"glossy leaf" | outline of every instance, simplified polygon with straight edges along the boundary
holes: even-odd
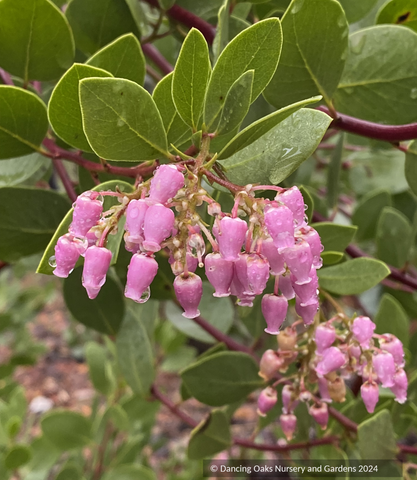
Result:
[[[377,24],[395,24],[408,27],[417,32],[417,6],[414,0],[392,0],[385,3],[381,8],[378,13],[376,21]]]
[[[85,289],[82,285],[82,267],[77,267],[64,282],[64,286],[63,290],[65,303],[70,312],[76,320],[88,327],[105,334],[110,335],[115,335],[118,331],[122,322],[125,309],[124,307],[123,294],[120,285],[107,274],[106,282],[102,287],[97,297],[93,300],[89,299]]]
[[[117,357],[119,366],[122,373],[133,392],[142,396],[147,394],[154,378],[154,362],[152,349],[147,332],[141,320],[137,309],[134,311],[128,307],[125,316],[122,327],[116,339]]]
[[[15,470],[21,467],[26,464],[31,460],[32,454],[30,449],[28,446],[21,444],[23,445],[15,445],[10,448],[6,453],[4,459],[4,464],[7,469],[11,470]]]
[[[82,119],[79,91],[80,81],[85,78],[94,77],[112,77],[111,73],[101,69],[86,65],[75,63],[63,76],[57,84],[52,93],[48,106],[48,113],[49,121],[56,134],[69,145],[75,148],[89,152],[93,152],[84,133]]]
[[[348,25],[343,10],[338,2],[334,0],[293,0],[282,18],[282,24],[284,40],[281,59],[275,74],[264,94],[267,101],[277,108],[299,101],[307,97],[320,94],[328,104],[337,87],[343,72],[348,44]]]
[[[160,113],[167,136],[168,144],[180,145],[191,137],[191,128],[182,120],[177,111],[172,98],[172,89],[173,73],[170,73],[161,80],[156,86],[153,92],[153,99]]]
[[[410,322],[407,314],[399,301],[386,292],[382,297],[378,310],[375,316],[376,329],[376,333],[382,334],[389,333],[394,335],[400,339],[400,340],[406,348],[408,347]]]
[[[339,187],[342,162],[344,139],[344,134],[342,133],[339,138],[335,147],[332,153],[328,167],[327,184],[327,203],[329,208],[335,208],[337,204],[339,196],[340,187]]]
[[[222,52],[213,70],[208,87],[204,110],[204,121],[209,129],[216,121],[222,110],[227,93],[235,81],[245,72],[249,70],[254,70],[254,80],[252,92],[252,102],[257,98],[269,82],[276,69],[280,56],[282,40],[281,26],[278,18],[258,22],[235,37]]]
[[[417,195],[417,142],[413,140],[408,147],[408,150],[406,155],[405,166],[405,176],[410,187],[413,193]],[[1,162],[0,165],[1,168]]]
[[[383,410],[366,420],[358,426],[358,447],[362,459],[382,459],[386,460],[391,459],[395,459],[398,448],[397,447],[392,423],[391,416],[388,410]]]
[[[95,342],[89,342],[85,348],[85,354],[89,370],[89,375],[95,389],[107,396],[111,392],[113,385],[108,374],[108,369],[109,363],[106,356],[106,351],[102,346]]]
[[[412,243],[412,227],[410,222],[406,216],[399,211],[391,207],[385,207],[382,212],[378,222],[376,235],[377,253],[378,258],[398,268],[402,268],[407,260],[409,251]]]
[[[325,251],[343,252],[352,241],[356,233],[357,227],[353,226],[340,225],[330,222],[314,223],[313,226],[319,234]]]
[[[114,77],[127,79],[143,85],[146,71],[146,64],[140,43],[133,33],[129,33],[118,38],[111,43],[100,50],[91,57],[86,63],[89,65],[99,68],[111,73]]]
[[[263,385],[263,382],[258,375],[258,367],[253,358],[246,354],[238,352],[220,352],[198,361],[181,372],[181,376],[185,386],[192,396],[203,403],[213,406],[220,406],[232,403],[246,397],[249,393]]]
[[[324,266],[328,266],[336,264],[340,262],[344,257],[344,253],[335,251],[326,251],[321,254],[322,261],[323,259],[323,264]]]
[[[339,0],[345,12],[347,19],[349,23],[354,23],[360,20],[366,16],[370,12],[377,2],[379,0]]]
[[[0,159],[7,159],[22,156],[33,152],[38,149],[47,132],[48,124],[47,114],[45,105],[37,96],[30,92],[17,87],[0,85]]]
[[[68,232],[68,228],[72,221],[72,217],[73,209],[71,208],[66,214],[56,229],[54,234],[45,250],[41,260],[37,268],[37,273],[41,273],[49,275],[52,275],[53,269],[49,264],[49,258],[55,254],[55,246],[59,237],[67,233]],[[102,183],[91,189],[95,191],[103,191],[108,190],[115,191],[117,187],[121,192],[132,192],[132,185],[126,182],[119,180],[110,180],[110,181]],[[116,263],[119,249],[119,243],[117,243],[116,238],[120,233],[123,234],[123,230],[121,227],[120,230],[116,236],[111,235],[108,241],[108,248],[113,252],[112,265]]]
[[[65,17],[57,7],[47,0],[1,0],[0,5],[0,66],[10,73],[21,78],[26,82],[30,80],[48,81],[58,78],[72,63],[74,56],[74,43],[71,30]]]
[[[320,142],[331,121],[330,117],[316,110],[302,109],[293,114],[257,140],[230,157],[220,162],[225,169],[228,179],[233,182],[242,185],[250,183],[273,184],[278,184],[298,168],[300,164],[304,161],[313,153]]]
[[[66,15],[73,31],[76,45],[81,51],[88,55],[92,54],[118,37],[126,33],[132,32],[139,37],[140,35],[127,3],[123,0],[89,0],[72,0],[69,5],[66,11]]]
[[[334,266],[324,268],[318,271],[320,286],[324,289],[336,294],[343,295],[356,295],[365,291],[375,286],[390,274],[388,267],[381,261],[370,258],[363,257],[354,259]]]
[[[80,81],[80,96],[84,131],[91,147],[98,156],[109,160],[122,161],[136,161],[153,159],[161,155],[167,156],[167,140],[161,117],[155,103],[150,95],[144,88],[129,80],[113,78],[99,79],[90,78]]]
[[[391,206],[391,197],[388,191],[384,190],[375,190],[370,192],[361,199],[353,213],[352,218],[352,223],[358,227],[356,237],[358,241],[375,238],[379,217],[384,207]]]
[[[34,177],[37,178],[45,172],[50,165],[50,160],[47,158],[37,153],[33,153],[22,157],[14,158],[0,161],[0,187],[12,186],[21,184]]]
[[[207,43],[200,31],[195,28],[191,29],[183,43],[174,71],[172,83],[172,95],[174,103],[179,114],[185,123],[197,130],[198,123],[202,112],[207,85],[210,77],[211,68]]]
[[[415,86],[417,81],[417,35],[409,29],[400,26],[388,25],[381,25],[358,31],[350,36],[350,45],[345,70],[334,99],[336,109],[343,113],[374,122],[393,124],[405,124],[417,121],[417,90]]]
[[[19,187],[6,187],[0,189],[0,225],[0,259],[13,262],[21,257],[30,255],[40,251],[46,246],[69,207],[68,201],[60,195],[51,191]]]
[[[195,460],[199,460],[204,458],[213,457],[213,455],[230,447],[232,442],[229,421],[225,413],[221,410],[213,410],[206,419],[205,419],[192,431],[188,446],[188,458]]]
[[[78,413],[67,410],[54,410],[42,418],[41,422],[41,426],[43,434],[55,447],[63,451],[83,447],[92,441],[92,426],[89,419]]]

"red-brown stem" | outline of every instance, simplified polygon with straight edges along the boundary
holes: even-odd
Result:
[[[184,412],[167,397],[154,385],[151,388],[151,392],[154,398],[155,398],[165,405],[171,412],[179,418],[186,424],[193,428],[194,428],[199,424],[194,419]]]
[[[357,424],[344,415],[334,408],[332,407],[328,407],[329,415],[333,417],[336,421],[342,425],[348,430],[356,433],[358,428]]]
[[[211,172],[205,169],[202,169],[201,172],[212,182],[218,183],[218,184],[223,186],[228,189],[233,193],[235,194],[245,189],[243,187],[232,183],[227,180],[224,180],[218,177]]]
[[[145,43],[147,44],[142,44],[142,49],[144,54],[160,69],[163,74],[167,75],[173,71],[173,67],[165,58],[159,51],[155,46],[149,43]]]
[[[60,159],[55,158],[52,160],[56,171],[62,182],[66,192],[71,201],[73,202],[77,199],[77,195],[74,189],[74,187],[64,166]]]

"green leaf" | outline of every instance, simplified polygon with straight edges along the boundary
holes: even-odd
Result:
[[[382,459],[386,460],[391,459],[395,459],[398,448],[396,445],[396,441],[390,414],[388,410],[382,410],[365,421],[358,426],[358,447],[362,459]]]
[[[65,17],[57,7],[47,0],[1,0],[0,8],[0,66],[10,73],[21,78],[26,82],[30,80],[48,81],[58,78],[72,63],[74,56],[74,43],[71,30]]]
[[[55,246],[60,236],[64,235],[68,232],[68,228],[72,221],[73,209],[70,209],[66,214],[57,228],[47,247],[37,268],[37,273],[52,275],[53,269],[49,264],[49,259],[55,254]],[[132,185],[126,182],[119,180],[112,180],[101,184],[91,189],[94,191],[106,191],[108,190],[115,191],[117,187],[120,191],[130,193],[133,191]],[[123,229],[121,228],[116,236],[111,235],[108,241],[107,249],[108,247],[113,253],[111,265],[115,264],[117,260],[119,245],[116,240],[118,236],[123,235]],[[105,201],[105,208],[107,203],[107,198]]]
[[[125,79],[107,78],[103,79],[88,78],[80,81],[80,95],[84,132],[94,152],[100,157],[108,160],[123,161],[130,161],[151,160],[161,155],[168,156],[166,135],[160,114],[151,96],[145,89],[134,82]]]
[[[336,89],[343,72],[348,44],[348,25],[343,11],[339,3],[334,0],[293,0],[282,19],[282,24],[284,40],[281,59],[275,74],[264,93],[266,100],[277,108],[299,101],[307,97],[320,94],[329,103]]]
[[[385,207],[382,211],[378,222],[376,235],[377,253],[378,258],[394,266],[399,268],[403,267],[408,258],[408,256],[412,243],[412,227],[410,222],[406,216],[399,211],[391,207]]]
[[[198,123],[202,112],[207,85],[211,74],[211,68],[207,43],[205,39],[198,29],[192,28],[188,34],[184,41],[175,67],[172,83],[172,93],[173,101],[179,114],[185,123],[197,130]]]
[[[105,349],[102,346],[95,342],[88,342],[85,348],[85,353],[89,371],[90,378],[93,384],[94,388],[105,395],[107,395],[113,390],[113,384],[107,372],[108,372],[109,363],[107,358]]]
[[[100,50],[86,62],[89,65],[108,71],[115,77],[131,80],[143,86],[146,70],[146,64],[140,43],[133,33],[129,33],[118,38],[111,43]]]
[[[306,213],[308,220],[309,223],[311,223],[312,218],[314,211],[314,200],[311,195],[309,191],[303,186],[300,186],[299,189],[302,194],[304,201],[305,205],[307,205],[307,208]]]
[[[407,154],[406,152],[405,169],[405,176],[410,187],[413,193],[417,195],[417,144],[415,140],[409,144]]]
[[[291,115],[307,105],[318,102],[321,98],[320,96],[318,97],[314,97],[283,108],[261,118],[250,125],[237,134],[220,152],[218,158],[220,159],[224,159],[241,150],[268,132]]]
[[[81,480],[82,478],[82,474],[79,466],[75,464],[69,464],[65,465],[59,472],[56,477],[55,480]]]
[[[85,289],[82,285],[82,267],[77,267],[64,282],[64,287],[63,292],[66,305],[75,319],[88,327],[105,334],[111,335],[115,335],[118,331],[122,322],[124,313],[124,307],[123,294],[120,285],[113,280],[108,273],[106,282],[102,287],[99,294],[96,299],[90,300],[88,297]]]
[[[26,155],[38,149],[47,132],[48,126],[47,114],[45,104],[35,94],[17,87],[0,85],[0,142],[1,146],[0,155],[0,160]]]
[[[156,86],[153,93],[153,99],[160,113],[167,136],[168,144],[180,145],[191,137],[191,129],[181,118],[178,113],[172,98],[172,90],[173,72],[163,78]]]
[[[34,177],[38,178],[38,176],[43,174],[51,163],[49,159],[37,153],[33,153],[25,156],[0,161],[0,187],[11,186],[21,184]]]
[[[262,386],[263,382],[258,375],[258,366],[251,356],[238,352],[220,352],[198,361],[183,371],[181,376],[185,386],[192,396],[201,402],[213,406],[221,406],[235,402],[245,397],[254,390]]]
[[[75,148],[89,152],[93,152],[84,133],[82,119],[79,91],[79,84],[82,79],[92,77],[112,77],[111,73],[104,70],[86,65],[75,63],[63,76],[57,84],[52,93],[48,106],[48,113],[49,121],[56,134],[69,145]]]
[[[340,225],[329,222],[314,223],[313,225],[319,234],[325,251],[344,252],[347,246],[352,242],[358,227],[352,226]]]
[[[249,70],[254,70],[254,80],[252,92],[252,102],[257,98],[269,82],[277,67],[280,55],[282,42],[282,34],[280,22],[276,17],[258,22],[235,37],[222,52],[213,70],[207,91],[204,114],[204,121],[208,128],[213,124],[220,114],[227,94],[234,82],[245,72]]]
[[[417,32],[417,6],[414,0],[392,0],[385,3],[381,8],[378,13],[376,21],[377,24],[395,24],[405,26]]]
[[[191,434],[188,446],[188,458],[192,460],[199,460],[204,458],[211,457],[215,454],[230,447],[232,443],[229,420],[224,412],[220,410],[213,410],[206,419],[203,420],[191,433]]]
[[[199,306],[202,317],[212,325],[224,333],[229,331],[233,322],[233,305],[229,298],[216,298],[214,302],[212,295],[214,290],[208,282],[203,282],[203,296]],[[193,321],[182,316],[182,310],[172,302],[166,304],[166,313],[168,320],[174,324],[176,328],[190,337],[206,343],[212,343],[216,340]]]
[[[349,23],[354,23],[360,20],[366,16],[370,12],[377,2],[379,0],[339,0],[345,12],[347,19]]]
[[[403,124],[417,121],[417,90],[415,86],[417,81],[417,63],[415,53],[417,49],[417,35],[409,29],[400,26],[388,25],[383,25],[369,28],[356,32],[350,36],[350,47],[343,76],[337,90],[334,99],[336,109],[343,113],[374,122],[393,124]]]
[[[131,308],[127,308],[122,327],[116,339],[117,355],[118,363],[121,371],[127,382],[134,392],[142,396],[147,394],[155,376],[154,369],[154,362],[151,344],[145,328],[139,316],[134,314]]]
[[[327,203],[329,208],[334,208],[337,204],[339,196],[340,187],[339,186],[343,152],[344,136],[343,132],[339,137],[336,146],[333,151],[330,160],[328,167],[327,186]]]
[[[376,329],[376,333],[382,334],[389,333],[397,336],[407,349],[408,346],[410,322],[407,314],[403,308],[400,302],[391,295],[387,293],[385,293],[382,298],[377,312],[375,316]]]
[[[354,259],[334,266],[324,268],[318,271],[319,283],[322,288],[336,294],[343,295],[355,295],[363,292],[375,286],[390,274],[390,270],[383,262],[370,258],[363,257]]]
[[[19,187],[6,187],[0,189],[0,231],[0,259],[6,261],[13,262],[21,257],[31,255],[40,251],[47,245],[54,232],[69,206],[68,200],[53,191]]]
[[[318,111],[309,109],[301,109],[293,114],[252,143],[226,159],[220,162],[225,169],[228,179],[233,182],[242,185],[250,183],[273,184],[278,184],[298,168],[300,164],[304,161],[313,153],[320,142],[331,121],[330,117]]]
[[[131,32],[140,38],[140,35],[127,3],[123,0],[87,0],[72,0],[68,6],[66,11],[66,15],[73,31],[76,45],[83,53],[90,55],[120,36]]]
[[[63,451],[83,447],[92,441],[92,426],[89,419],[78,413],[67,410],[54,410],[42,418],[41,423],[42,432],[47,439],[57,448]]]
[[[114,468],[105,473],[102,480],[115,480],[113,479],[122,480],[157,480],[156,474],[149,468],[145,466],[136,464],[132,464],[128,465],[122,465]]]
[[[61,456],[61,452],[43,436],[39,436],[31,442],[30,447],[33,455],[31,460],[27,467],[29,473],[25,476],[25,480],[44,480],[47,476],[51,468],[57,463],[60,456]]]
[[[391,197],[388,191],[384,190],[375,190],[370,192],[361,199],[353,213],[352,218],[352,223],[358,227],[356,238],[358,241],[371,239],[375,237],[379,217],[384,207],[391,206]]]
[[[323,261],[323,265],[326,266],[333,265],[339,263],[344,257],[344,253],[335,251],[326,251],[321,254],[321,257]]]
[[[218,18],[216,32],[212,47],[213,53],[213,59],[214,63],[218,60],[219,56],[226,46],[229,41],[229,22],[230,0],[224,0],[223,4],[220,8],[218,14]]]
[[[25,445],[13,445],[6,453],[4,459],[4,464],[7,469],[11,470],[15,470],[21,467],[29,462],[32,456],[32,453],[29,447]]]

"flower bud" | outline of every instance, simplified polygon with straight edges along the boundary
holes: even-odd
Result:
[[[292,439],[296,429],[297,423],[297,419],[295,415],[293,414],[281,414],[280,417],[280,425],[282,430],[288,441]]]
[[[277,296],[273,294],[268,294],[263,296],[261,306],[262,313],[265,319],[267,324],[267,328],[265,328],[265,332],[274,335],[278,335],[280,332],[280,328],[285,320],[288,308],[288,301],[283,295]]]
[[[290,209],[293,214],[294,219],[298,225],[302,225],[304,223],[305,213],[304,199],[298,187],[294,186],[294,187],[288,189],[283,192],[279,193],[274,199],[282,203]]]
[[[174,165],[161,165],[156,171],[151,181],[149,196],[149,199],[157,203],[165,204],[169,199],[175,197],[179,189],[181,189],[184,185],[184,177],[182,173],[178,171],[177,167]]]
[[[267,238],[262,241],[261,250],[262,255],[268,260],[270,268],[270,273],[275,276],[285,273],[286,269],[284,263],[285,263],[284,259],[282,255],[278,253],[278,250],[274,244],[272,238]]]
[[[136,254],[132,256],[127,273],[127,279],[125,291],[125,296],[133,300],[138,303],[143,303],[147,301],[149,297],[149,287],[157,273],[158,265],[155,259],[142,254]]]
[[[257,404],[258,406],[257,413],[261,416],[265,416],[275,405],[277,401],[277,391],[273,388],[269,386],[263,390],[259,395]]]
[[[317,405],[312,405],[309,410],[309,413],[318,424],[321,428],[324,431],[327,427],[328,422],[329,418],[328,405],[323,402]]]
[[[209,281],[215,289],[214,297],[226,297],[230,295],[230,285],[231,285],[234,273],[234,265],[231,261],[226,260],[218,253],[210,253],[205,258],[205,269],[206,275]]]
[[[210,216],[214,216],[218,215],[222,212],[221,207],[221,206],[218,202],[214,202],[214,201],[208,205],[207,208],[207,212]]]
[[[376,326],[371,320],[370,318],[364,316],[360,316],[355,318],[352,325],[351,330],[353,334],[355,339],[358,341],[362,348],[369,349],[369,343],[371,339]]]
[[[311,281],[310,272],[312,266],[313,258],[309,244],[305,241],[299,239],[293,247],[283,249],[282,252],[286,263],[289,269],[296,279],[295,284],[302,285],[307,284]]]
[[[73,219],[71,224],[69,227],[69,233],[75,237],[84,238],[92,227],[96,225],[100,218],[103,209],[103,205],[101,201],[96,198],[100,195],[96,192],[88,191],[77,197],[77,198],[73,205],[74,209],[73,214]]]
[[[343,366],[346,362],[346,358],[344,354],[336,347],[330,347],[323,352],[322,359],[317,363],[316,371],[319,376],[323,376],[329,373],[334,371]]]
[[[85,238],[86,241],[87,239],[87,248],[91,247],[96,245],[98,238],[96,234],[98,232],[94,229],[91,230],[90,229]]]
[[[314,318],[319,308],[319,302],[316,298],[313,304],[313,300],[312,302],[306,305],[301,303],[300,299],[296,295],[296,300],[295,309],[297,314],[302,318],[305,325],[310,325],[314,322]]]
[[[175,220],[174,212],[168,208],[160,204],[156,204],[149,207],[146,213],[144,223],[144,234],[145,240],[143,243],[143,247],[147,250],[153,252],[158,252],[161,248],[160,244],[171,235]]]
[[[112,257],[111,251],[103,247],[94,246],[87,249],[85,256],[82,279],[82,285],[86,288],[89,298],[92,299],[96,298],[101,288],[104,284],[106,280],[106,275],[109,268]]]
[[[293,215],[290,209],[283,205],[278,205],[280,206],[267,208],[264,215],[265,224],[269,234],[273,240],[275,246],[280,249],[294,246],[294,226]]]
[[[383,352],[378,354],[373,357],[373,367],[383,387],[388,388],[394,386],[394,375],[396,370],[393,356],[387,352]]]
[[[281,331],[277,337],[277,339],[278,345],[280,350],[289,351],[293,351],[297,343],[297,333],[295,329],[290,326]]]
[[[130,243],[134,243],[138,244],[142,243],[144,236],[144,231],[143,231],[145,216],[148,209],[149,208],[144,199],[140,200],[131,200],[126,210],[126,216],[125,229],[128,233],[126,240]]]
[[[247,257],[247,271],[248,289],[245,293],[253,295],[258,295],[262,293],[266,287],[269,277],[269,265],[268,261],[264,258],[257,254],[252,254]]]
[[[253,302],[256,296],[252,295],[243,294],[238,300],[237,303],[237,305],[244,307],[253,307]]]
[[[395,364],[399,367],[404,367],[405,363],[404,358],[404,351],[402,342],[398,338],[393,335],[387,335],[386,337],[380,340],[380,348],[384,351],[391,353],[394,359]]]
[[[279,276],[279,288],[282,294],[289,300],[293,299],[295,296],[295,294],[291,280],[290,272],[287,273],[287,274]]]
[[[224,217],[220,222],[220,230],[217,237],[220,252],[224,259],[230,261],[237,261],[243,244],[245,240],[248,227],[245,221],[239,218]]]
[[[336,338],[336,333],[334,328],[331,324],[323,323],[316,328],[315,335],[315,341],[317,348],[317,354],[323,354],[325,350],[331,346],[334,342]]]
[[[327,386],[328,388],[329,394],[332,400],[338,403],[343,403],[346,399],[346,386],[344,381],[341,377],[337,377],[335,380],[327,382]]]
[[[282,366],[283,361],[276,352],[271,349],[267,349],[264,353],[261,358],[260,363],[260,368],[259,375],[267,381],[272,379],[278,372]]]
[[[331,403],[332,399],[331,399],[328,387],[328,382],[326,378],[320,377],[322,378],[318,378],[318,382],[320,397],[323,402]]]
[[[395,399],[398,403],[403,404],[407,400],[407,396],[408,380],[405,371],[401,368],[395,373],[394,378],[394,384],[391,388],[391,390],[395,395]]]
[[[307,306],[309,304],[313,304],[317,302],[318,279],[316,269],[312,267],[309,274],[310,279],[307,283],[300,285],[296,282],[296,279],[294,275],[291,276],[292,285],[296,295],[298,296],[303,306]]]
[[[290,385],[284,385],[281,396],[282,397],[283,407],[283,413],[288,414],[293,412],[299,403],[299,402],[300,401],[295,398],[295,393],[294,388]]]
[[[317,269],[321,268],[323,262],[321,258],[321,253],[323,250],[323,246],[322,246],[320,237],[318,233],[314,228],[311,227],[301,228],[302,233],[301,238],[307,242],[310,246],[311,252],[313,256],[313,266]]]
[[[198,310],[198,306],[201,300],[203,292],[201,277],[191,272],[186,278],[183,274],[176,277],[174,281],[174,290],[179,303],[184,310],[183,316],[187,318],[195,318],[200,315],[200,311]]]
[[[54,275],[61,278],[67,278],[68,276],[73,270],[81,254],[86,250],[83,242],[74,238],[70,234],[66,234],[58,239],[55,249],[55,258],[56,266],[53,272]]]
[[[367,381],[361,385],[361,396],[366,408],[369,413],[373,413],[375,409],[376,404],[378,403],[379,395],[379,390],[378,386],[375,382],[371,382]]]

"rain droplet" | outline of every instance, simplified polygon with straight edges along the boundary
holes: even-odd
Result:
[[[147,287],[147,288],[142,294],[140,298],[137,303],[144,303],[148,301],[150,297],[150,287]]]
[[[304,0],[298,0],[298,2],[294,2],[294,4],[291,10],[290,11],[291,14],[296,14],[300,11],[303,6],[304,2]]]
[[[306,211],[308,209],[308,205],[306,204],[304,204],[304,210]]]
[[[56,258],[55,256],[51,256],[48,261],[49,264],[52,268],[56,268],[57,264],[56,262]]]
[[[411,99],[417,99],[417,88],[413,88],[411,91],[410,95]]]
[[[361,54],[365,45],[366,41],[366,36],[364,35],[353,35],[351,38],[351,52],[358,55]]]

